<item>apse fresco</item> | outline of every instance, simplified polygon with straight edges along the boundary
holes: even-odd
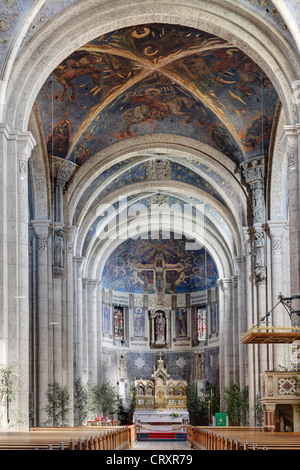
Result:
[[[155,283],[154,278],[156,269],[157,259],[162,260],[162,264],[164,268],[164,287],[165,294],[174,294],[189,293],[203,290],[215,287],[218,276],[217,270],[214,261],[204,248],[194,250],[186,250],[186,241],[184,237],[176,240],[171,233],[171,239],[132,239],[122,243],[110,256],[106,262],[102,277],[102,282],[104,287],[117,291],[133,293],[155,294]]]
[[[231,44],[210,34],[185,27],[157,24],[130,27],[118,30],[95,39],[72,54],[59,65],[45,83],[37,98],[49,154],[68,159],[80,165],[104,148],[123,139],[146,134],[164,133],[181,135],[199,140],[212,146],[230,157],[237,163],[242,159],[267,153],[269,144],[271,127],[277,100],[276,92],[264,72],[247,56]]]

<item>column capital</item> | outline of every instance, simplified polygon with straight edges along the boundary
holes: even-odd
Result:
[[[58,157],[52,156],[51,157],[51,164],[50,166],[51,176],[55,178],[57,183],[62,185],[63,186],[67,183],[78,167],[78,165],[73,162]]]
[[[36,140],[34,139],[33,134],[29,131],[11,130],[9,126],[5,123],[0,123],[0,135],[4,136],[7,141],[15,141],[17,145],[17,155],[22,158],[28,160],[31,154],[32,149],[36,146]]]
[[[246,182],[251,185],[258,182],[264,182],[265,174],[265,156],[263,155],[245,161],[241,163],[240,168]]]
[[[48,238],[51,224],[51,220],[32,220],[31,223],[33,227],[38,238]]]
[[[74,260],[76,264],[76,269],[78,277],[78,279],[82,279],[83,267],[84,267],[85,257],[74,257]]]
[[[279,135],[280,140],[284,147],[284,148],[287,153],[295,151],[298,149],[298,136],[300,133],[300,124],[295,124],[297,125],[288,125],[284,126],[280,134]]]
[[[230,287],[228,286],[232,285],[233,279],[231,278],[222,278],[217,280],[217,284],[222,287]]]

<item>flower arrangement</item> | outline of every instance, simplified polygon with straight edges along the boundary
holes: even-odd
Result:
[[[170,414],[170,416],[175,417],[179,417],[179,414],[174,412]]]

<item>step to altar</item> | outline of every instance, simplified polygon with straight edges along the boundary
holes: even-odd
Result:
[[[187,435],[186,433],[164,432],[146,432],[144,433],[137,433],[137,440],[140,441],[186,441],[187,439]]]

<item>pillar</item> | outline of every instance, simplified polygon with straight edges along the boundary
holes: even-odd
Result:
[[[265,406],[264,404],[264,409],[263,413],[264,415],[264,419],[263,430],[266,432],[275,432],[275,414],[276,404],[266,404]]]
[[[88,280],[87,283],[88,307],[88,375],[90,383],[97,384],[98,375],[97,372],[97,290],[98,282],[95,280]]]
[[[220,312],[219,316],[220,320],[219,337],[219,357],[220,379],[220,393],[221,397],[224,396],[224,389],[228,387],[230,383],[230,379],[233,378],[233,327],[232,304],[232,279],[228,278],[224,278],[217,281],[219,288],[219,306]]]
[[[270,293],[271,301],[270,310],[279,302],[278,296],[281,292],[284,296],[288,295],[284,291],[283,275],[284,271],[283,244],[283,238],[285,230],[286,222],[277,222],[268,221],[270,241]],[[284,345],[276,344],[273,347],[273,366],[269,369],[278,370],[278,365],[282,366],[289,367],[288,356],[287,351],[289,350],[289,346],[285,344]],[[280,303],[272,312],[270,316],[270,324],[276,327],[282,327],[289,326],[290,322],[289,317],[284,307]]]
[[[35,290],[36,308],[34,321],[33,360],[33,370],[35,386],[33,398],[35,411],[34,421],[36,426],[43,426],[48,417],[45,412],[46,400],[46,392],[49,380],[49,340],[48,335],[51,330],[49,314],[49,284],[48,261],[48,246],[50,230],[50,221],[32,221],[35,232],[35,251],[36,253],[35,276],[33,288]]]
[[[75,362],[76,366],[75,375],[75,380],[82,382],[83,360],[83,315],[82,292],[82,276],[85,258],[79,257],[74,259],[75,267],[75,287],[76,307],[76,311],[74,311],[75,319],[74,331],[75,353]]]
[[[300,297],[300,233],[300,209],[299,188],[300,184],[299,159],[299,144],[300,124],[285,126],[284,127],[281,138],[288,160],[288,200],[289,222],[290,244],[290,277],[291,297]],[[294,313],[293,313],[291,317],[292,326],[300,325],[300,316]],[[294,310],[300,312],[300,298],[298,298],[292,301],[292,306]]]
[[[30,132],[11,131],[7,125],[3,124],[0,127],[0,190],[1,194],[0,201],[0,300],[1,304],[0,311],[0,345],[1,361],[4,366],[18,363],[18,373],[22,375],[18,385],[20,389],[11,408],[20,411],[24,419],[21,429],[28,429],[29,422],[29,319],[28,232],[28,160],[35,142]],[[15,424],[19,430],[21,425]]]

